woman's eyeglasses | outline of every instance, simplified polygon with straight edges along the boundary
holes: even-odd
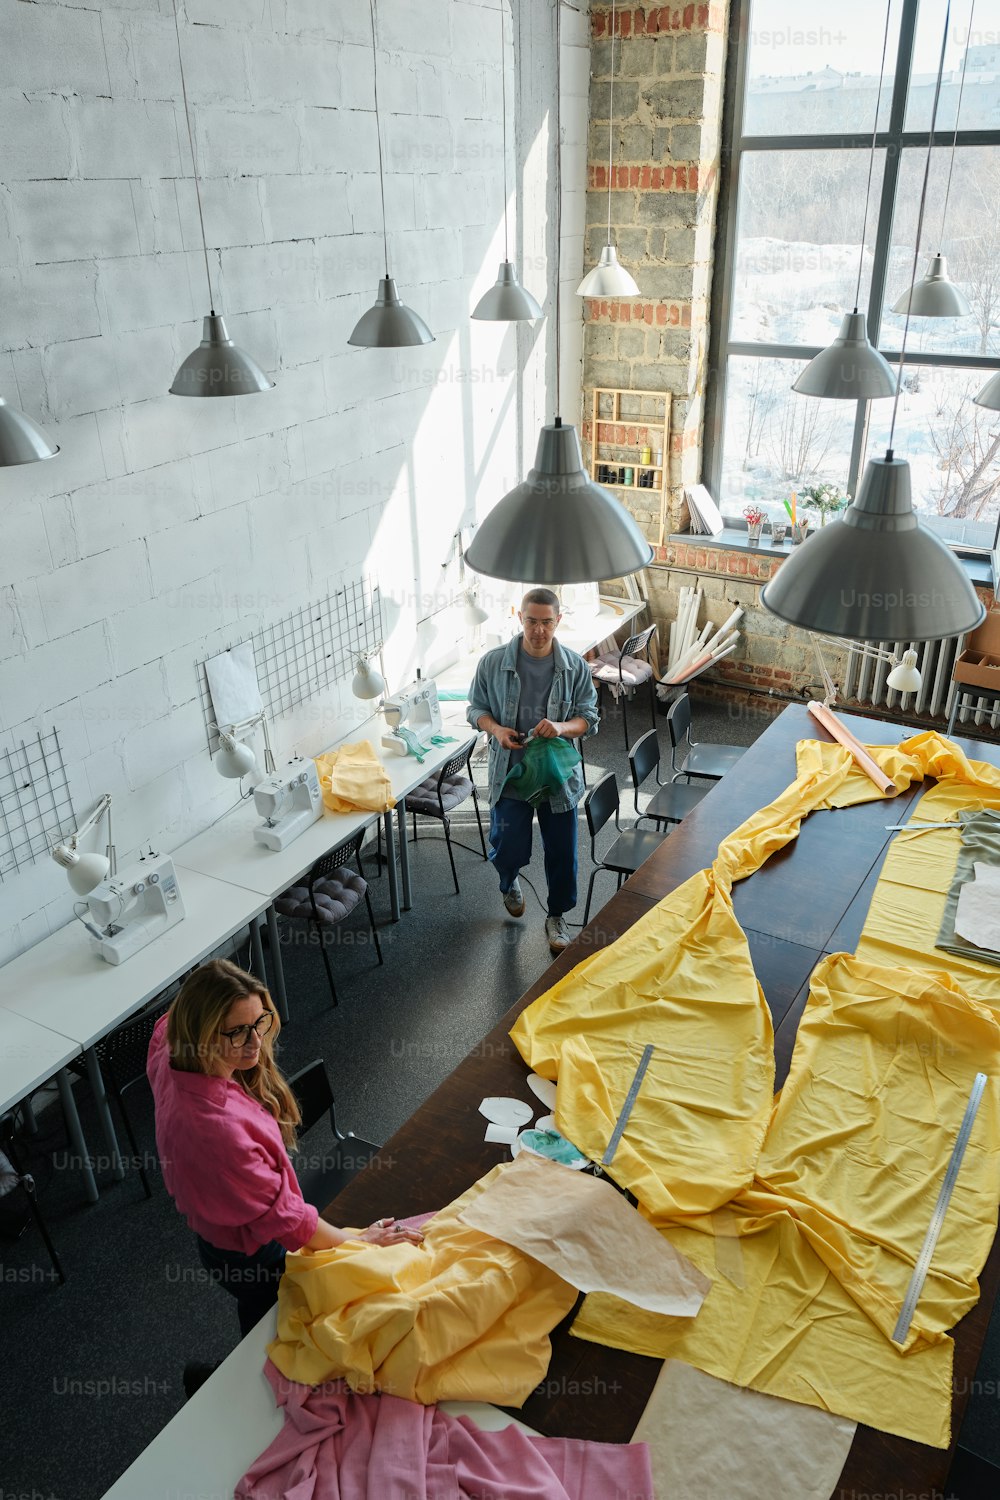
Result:
[[[262,1038],[270,1031],[275,1016],[272,1011],[264,1011],[255,1023],[243,1025],[221,1033],[235,1048],[242,1048],[247,1046],[250,1040],[251,1032],[255,1032],[257,1036]]]

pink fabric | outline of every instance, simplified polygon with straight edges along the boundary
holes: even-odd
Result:
[[[275,1239],[290,1250],[300,1249],[314,1234],[318,1220],[317,1209],[305,1203],[275,1118],[231,1079],[172,1069],[169,1062],[165,1015],[156,1024],[148,1049],[147,1070],[154,1096],[156,1141],[166,1187],[191,1228],[216,1248],[251,1254]]]
[[[530,1436],[511,1426],[499,1432],[483,1432],[470,1420],[388,1395],[353,1395],[340,1380],[313,1388],[285,1380],[269,1360],[264,1371],[286,1416],[282,1431],[238,1483],[234,1500],[500,1500],[614,1500],[655,1500],[647,1445],[619,1445]]]

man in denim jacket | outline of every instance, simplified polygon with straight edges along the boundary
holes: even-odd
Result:
[[[554,634],[561,618],[558,596],[547,588],[532,588],[524,596],[519,614],[523,632],[506,645],[488,652],[479,663],[470,693],[468,718],[471,725],[489,734],[490,856],[498,872],[503,901],[509,915],[520,918],[526,907],[517,875],[531,859],[533,814],[536,810],[543,844],[548,903],[545,929],[551,952],[559,953],[571,940],[563,917],[577,902],[577,806],[583,791],[582,769],[577,765],[566,783],[536,809],[517,794],[517,781],[502,786],[510,768],[523,757],[522,740],[531,733],[541,737],[583,738],[595,734],[598,726],[597,696],[588,665],[578,653],[561,647]]]

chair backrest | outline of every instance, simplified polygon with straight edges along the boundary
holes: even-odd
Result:
[[[464,768],[470,779],[473,779],[469,762],[478,740],[478,734],[471,737],[442,767],[437,777],[438,787],[447,778],[455,775]]]
[[[323,1058],[318,1058],[289,1077],[288,1083],[299,1105],[302,1119],[299,1133],[307,1133],[324,1114],[331,1113],[334,1101],[332,1089]]]
[[[647,650],[652,637],[657,630],[657,625],[654,623],[639,634],[633,635],[627,639],[620,653],[621,657],[628,656],[637,657]]]
[[[634,788],[637,794],[642,784],[659,763],[660,758],[659,747],[656,730],[650,730],[640,737],[627,753]]]
[[[592,842],[609,820],[617,817],[619,809],[619,795],[616,776],[613,772],[609,772],[589,791],[584,801],[584,809]]]
[[[150,1039],[157,1023],[172,1002],[159,999],[149,1007],[101,1039],[96,1045],[95,1050],[100,1062],[107,1070],[120,1092],[146,1075],[146,1062]]]
[[[350,863],[358,855],[366,829],[362,828],[353,834],[318,859],[313,865],[308,878],[310,888],[316,880],[328,875]]]
[[[689,732],[691,723],[691,711],[689,695],[685,692],[677,697],[671,705],[667,713],[667,724],[672,748],[675,752],[685,739]]]

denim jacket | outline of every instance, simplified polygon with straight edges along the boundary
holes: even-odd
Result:
[[[489,651],[479,662],[470,692],[467,716],[470,724],[476,729],[480,717],[488,713],[500,724],[510,727],[516,724],[521,682],[516,669],[522,636],[518,634],[508,644]],[[596,733],[598,727],[597,696],[589,666],[579,654],[563,647],[553,640],[554,669],[546,716],[558,723],[582,716],[588,723],[584,739]],[[510,755],[491,735],[489,742],[488,780],[490,806],[500,798],[502,785],[509,769]],[[582,771],[577,766],[568,780],[550,800],[551,811],[562,812],[576,807],[584,791]]]

